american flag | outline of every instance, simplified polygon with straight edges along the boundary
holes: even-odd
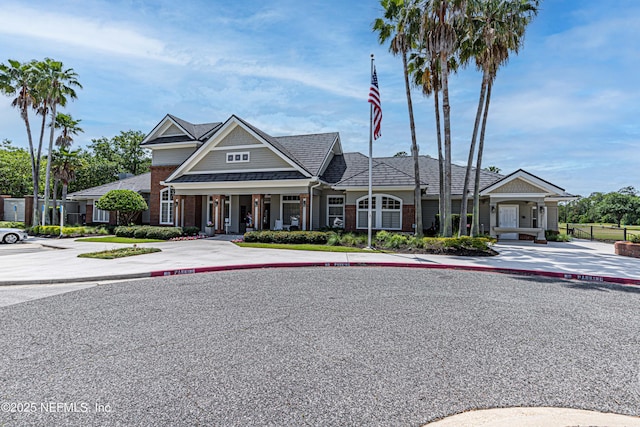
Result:
[[[372,104],[373,108],[373,133],[374,139],[378,139],[381,135],[381,126],[382,114],[380,96],[376,71],[374,65],[371,81],[371,85],[370,89],[368,102]]]

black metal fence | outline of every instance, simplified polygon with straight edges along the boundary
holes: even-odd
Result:
[[[585,224],[574,224],[566,223],[566,234],[576,238],[583,239],[605,241],[625,241],[630,239],[632,235],[640,235],[640,230],[634,229],[629,229],[626,227],[604,226]]]

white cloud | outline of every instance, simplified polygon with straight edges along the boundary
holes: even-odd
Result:
[[[185,59],[168,50],[167,46],[163,41],[140,33],[133,25],[122,22],[107,22],[92,18],[42,10],[14,4],[3,6],[3,12],[0,16],[0,33],[15,36],[39,39],[87,49],[92,52],[99,51],[110,54],[147,59],[169,63],[180,63]]]

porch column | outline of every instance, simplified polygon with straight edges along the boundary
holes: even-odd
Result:
[[[540,234],[541,234],[541,238],[543,241],[546,237],[545,236],[545,232],[548,227],[547,218],[548,218],[547,211],[548,207],[543,204],[545,203],[542,203],[538,208],[540,225],[543,229]]]
[[[309,223],[309,194],[305,193],[299,195],[300,201],[300,230],[307,230]]]
[[[497,225],[497,221],[498,209],[497,203],[490,201],[489,214],[490,212],[490,236],[493,237],[497,237],[497,236],[494,231],[494,227],[498,226]]]
[[[211,195],[212,203],[212,211],[211,216],[214,230],[214,234],[218,234],[224,232],[224,217],[223,219],[224,211],[224,207],[225,195]]]
[[[181,207],[183,203],[182,200],[182,196],[178,195],[174,195],[174,226],[180,226],[181,220],[181,215],[182,211]]]
[[[255,230],[263,230],[263,223],[264,201],[264,194],[252,194],[252,201],[251,205],[253,220],[254,224],[253,225]]]

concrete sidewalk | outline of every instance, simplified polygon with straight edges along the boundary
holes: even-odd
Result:
[[[604,243],[575,240],[569,243],[551,242],[547,245],[519,242],[497,243],[494,248],[500,253],[494,257],[461,257],[415,254],[392,254],[376,252],[347,253],[241,248],[230,242],[226,235],[208,239],[139,244],[160,248],[163,252],[111,260],[78,258],[78,254],[127,246],[122,244],[79,242],[73,239],[54,239],[32,238],[25,243],[0,246],[0,285],[63,283],[120,279],[210,271],[235,268],[308,265],[352,266],[361,265],[410,266],[432,268],[457,268],[515,273],[548,275],[570,279],[640,285],[640,260],[615,255],[613,245]]]

